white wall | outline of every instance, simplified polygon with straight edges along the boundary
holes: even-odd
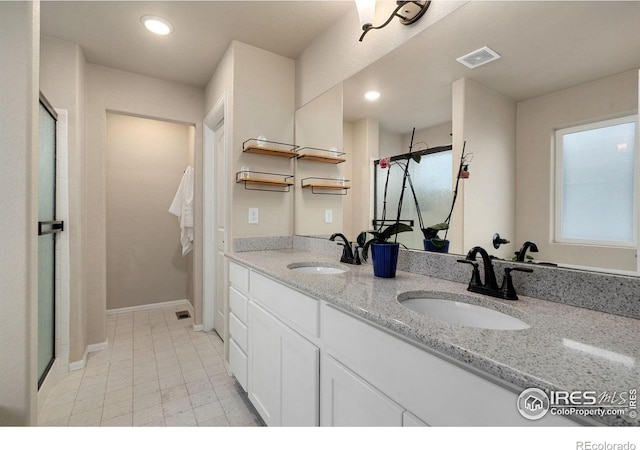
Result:
[[[0,300],[3,309],[0,318],[0,416],[0,426],[20,426],[36,424],[37,348],[37,203],[38,139],[39,5],[34,2],[0,2],[0,51],[3,67],[0,73],[0,142],[2,161],[0,165],[0,211],[0,225],[3,232],[0,241]]]
[[[296,186],[294,190],[295,200],[295,234],[302,235],[325,235],[343,231],[343,206],[344,198],[353,195],[350,189],[345,195],[314,194],[310,188],[300,189],[301,180],[310,177],[330,178],[349,177],[343,171],[345,163],[337,164],[328,164],[302,159],[296,162]],[[343,135],[343,102],[342,83],[295,111],[295,144],[304,147],[312,147],[322,149],[329,149],[336,148],[339,152],[344,152]],[[325,212],[328,209],[332,211],[332,223],[325,223]],[[349,160],[352,155],[346,154],[342,156]],[[341,190],[334,194],[342,194]]]
[[[232,126],[228,167],[232,209],[229,239],[237,237],[282,236],[293,234],[293,193],[267,192],[245,190],[243,185],[235,183],[235,174],[243,165],[255,171],[286,174],[293,174],[293,160],[254,154],[243,153],[242,144],[245,140],[263,135],[267,140],[294,144],[294,98],[295,66],[292,60],[261,49],[238,42],[233,42],[233,96],[229,98],[232,104],[231,122]],[[259,221],[258,225],[248,224],[248,208],[259,208]]]
[[[296,61],[296,107],[300,107],[324,92],[358,72],[460,7],[468,1],[446,1],[444,2],[432,2],[425,16],[415,24],[404,27],[396,18],[384,29],[370,31],[361,43],[358,39],[362,33],[355,5],[352,10],[316,39],[303,52]],[[384,23],[396,6],[396,2],[386,1],[377,3],[375,25]]]
[[[417,151],[441,146],[451,145],[452,141],[452,122],[447,122],[442,124],[427,128],[415,131],[413,146],[413,151]],[[408,133],[402,136],[402,153],[407,153],[411,142],[411,133]]]
[[[513,257],[515,234],[515,155],[516,133],[516,104],[511,100],[492,91],[469,79],[460,79],[453,83],[453,101],[461,103],[453,108],[454,139],[453,164],[453,184],[457,175],[463,145],[466,140],[465,154],[473,153],[473,160],[469,167],[470,178],[461,180],[456,207],[457,211],[464,211],[461,223],[459,214],[453,217],[451,223],[452,232],[449,236],[451,240],[450,252],[464,254],[474,246],[481,246],[492,254],[504,258]],[[495,232],[512,242],[495,250],[492,244],[492,238]],[[459,232],[462,224],[462,236]]]
[[[516,238],[519,243],[530,240],[536,243],[539,249],[536,259],[584,266],[605,267],[624,270],[636,270],[636,249],[561,244],[552,242],[553,192],[552,138],[555,129],[606,119],[636,112],[638,105],[638,70],[633,70],[522,102],[517,104],[517,179]]]

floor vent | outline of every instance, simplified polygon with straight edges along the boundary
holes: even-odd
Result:
[[[176,314],[178,320],[190,318],[191,317],[188,311],[177,311]]]

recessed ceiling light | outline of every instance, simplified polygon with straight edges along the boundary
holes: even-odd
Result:
[[[145,15],[140,19],[144,26],[150,31],[156,34],[162,35],[166,35],[172,32],[173,29],[171,24],[166,20],[160,17],[151,15]]]
[[[370,101],[374,101],[378,99],[381,95],[380,92],[376,91],[369,91],[364,94],[364,96],[365,98]]]

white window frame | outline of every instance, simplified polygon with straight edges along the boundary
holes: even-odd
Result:
[[[640,197],[640,192],[638,142],[638,114],[627,114],[619,117],[566,128],[556,129],[554,133],[555,186],[555,197],[554,202],[555,206],[553,243],[624,248],[638,248],[638,201]],[[633,220],[632,231],[632,241],[619,241],[572,239],[561,237],[563,186],[563,171],[562,144],[564,135],[622,124],[635,122],[636,135],[634,140],[635,146],[633,150],[634,154],[634,176],[633,209],[632,216]]]

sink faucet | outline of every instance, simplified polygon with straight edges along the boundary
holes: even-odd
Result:
[[[341,233],[334,233],[329,240],[334,241],[337,237],[343,240],[345,243],[338,243],[338,245],[342,245],[344,247],[340,262],[356,265],[360,265],[361,263],[357,245],[354,250],[352,247],[352,243]]]
[[[457,262],[471,264],[473,267],[472,277],[468,286],[469,291],[483,294],[507,300],[517,300],[518,296],[513,285],[511,271],[534,272],[529,268],[522,268],[518,267],[510,268],[505,268],[504,276],[502,286],[498,287],[492,260],[486,250],[481,247],[476,246],[469,251],[465,259],[456,260]],[[484,269],[484,283],[480,280],[479,265],[476,261],[476,257],[478,253],[482,256]]]
[[[538,248],[536,244],[530,241],[526,241],[518,252],[515,253],[516,257],[516,261],[520,262],[524,262],[525,260],[527,249],[531,252],[538,252]]]

